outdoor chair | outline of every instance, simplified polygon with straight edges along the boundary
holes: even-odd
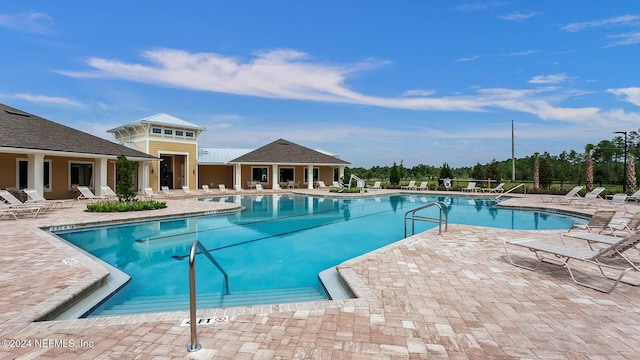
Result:
[[[476,186],[476,182],[469,182],[466,188],[462,188],[462,191],[465,192],[475,192],[479,189]]]
[[[76,199],[79,203],[82,200],[87,200],[91,202],[98,200],[106,199],[106,197],[104,196],[98,196],[93,193],[88,187],[84,186],[78,186],[76,187],[80,194]]]
[[[168,186],[161,186],[161,192],[166,196],[168,196],[173,195],[173,191],[170,190]]]
[[[263,191],[263,188],[261,183],[256,183],[255,185],[255,189],[258,191]]]
[[[601,207],[605,208],[609,208],[613,209],[617,208],[622,207],[626,210],[626,206],[625,203],[628,197],[626,194],[622,193],[616,193],[618,194],[614,194],[610,201],[602,203]]]
[[[370,186],[369,189],[374,190],[378,189],[382,189],[381,185],[381,181],[376,181],[375,180],[374,185]]]
[[[224,192],[228,191],[227,190],[225,184],[220,184],[218,185],[219,191]]]
[[[102,192],[102,196],[106,198],[117,198],[118,196],[112,189],[110,186],[102,186],[101,188]]]
[[[575,229],[583,230],[591,233],[596,232],[600,233],[608,228],[613,218],[617,211],[611,210],[599,210],[594,213],[590,219],[587,224],[573,224],[569,230],[569,232]]]
[[[620,265],[612,261],[627,258],[624,252],[637,246],[640,242],[640,234],[636,233],[623,238],[619,238],[612,244],[597,251],[591,249],[569,246],[549,241],[527,239],[523,240],[505,240],[503,244],[508,260],[512,265],[534,271],[544,262],[565,267],[576,284],[606,293],[613,291],[620,281],[636,286],[640,284],[628,282],[622,280],[625,274],[632,270],[640,271],[636,265],[626,260],[626,265]],[[604,278],[615,281],[607,288],[582,281],[577,280],[569,263],[572,260],[596,266]],[[521,263],[514,262],[508,246],[522,247],[534,252],[537,261],[533,267]],[[606,273],[614,270],[618,274],[611,276]],[[551,255],[551,257],[546,256],[545,254]]]
[[[0,198],[6,201],[6,205],[4,202],[0,201],[6,209],[11,209],[4,211],[13,213],[13,215],[27,213],[32,214],[34,219],[38,216],[40,212],[45,210],[49,206],[46,204],[39,204],[31,203],[33,204],[24,203],[17,198],[7,190],[0,190]]]
[[[640,213],[633,213],[632,217],[626,217],[614,223],[609,223],[609,228],[615,233],[615,231],[625,231],[631,233],[640,229]]]
[[[504,188],[505,183],[499,183],[496,187],[492,188],[487,188],[482,190],[483,192],[496,193],[500,193],[504,192]]]
[[[633,194],[628,196],[627,199],[627,200],[632,201],[640,201],[640,190],[638,190],[633,193]]]
[[[57,206],[61,208],[64,203],[69,202],[73,205],[73,201],[63,200],[48,200],[41,194],[37,190],[33,189],[23,189],[24,193],[29,197],[25,203],[46,204],[48,210],[54,210]]]
[[[553,200],[558,200],[559,203],[564,204],[571,204],[572,201],[576,200],[581,199],[579,192],[580,191],[585,187],[583,186],[575,186],[575,187],[564,195],[560,196],[550,196],[552,197],[545,196],[541,196],[542,201],[545,202],[553,202]]]
[[[411,180],[408,185],[404,186],[401,186],[401,189],[408,190],[416,190],[415,181],[413,180]]]
[[[587,193],[583,198],[579,199],[575,202],[572,204],[574,205],[586,207],[591,205],[596,206],[597,204],[596,202],[598,198],[603,199],[601,195],[601,193],[606,189],[603,187],[598,187]]]
[[[317,184],[317,188],[321,190],[328,190],[328,189],[325,184],[324,181],[318,181]]]
[[[281,191],[282,189],[279,184],[273,184],[272,189],[272,190],[277,191]]]
[[[186,195],[188,195],[192,194],[192,192],[188,186],[182,186],[183,193]]]
[[[157,196],[157,192],[156,194],[151,187],[148,187],[144,188],[144,193],[146,198],[151,199],[156,197]]]
[[[213,192],[209,187],[208,185],[202,185],[202,188],[203,192],[209,194]]]
[[[425,191],[429,190],[428,186],[428,182],[425,181],[421,182],[421,183],[419,187],[417,187],[417,190],[421,191]]]

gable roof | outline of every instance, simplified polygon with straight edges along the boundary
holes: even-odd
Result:
[[[155,157],[136,150],[63,125],[0,103],[0,150],[5,149],[44,152],[57,152],[83,154],[116,156],[123,155],[133,158],[156,159]]]
[[[279,139],[273,142],[241,156],[234,159],[229,163],[253,163],[276,164],[294,164],[309,165],[313,164],[324,165],[349,165],[350,163],[333,156],[293,143],[284,139]]]

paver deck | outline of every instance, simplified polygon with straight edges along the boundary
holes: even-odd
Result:
[[[325,359],[588,359],[637,359],[640,355],[640,323],[639,288],[621,284],[613,293],[605,294],[573,284],[565,269],[546,264],[535,272],[513,267],[505,258],[502,240],[509,238],[558,239],[560,231],[513,231],[450,224],[449,231],[441,235],[429,230],[339,265],[339,271],[359,297],[355,299],[220,309],[199,309],[198,317],[228,316],[228,321],[198,327],[202,350],[187,354],[186,347],[190,340],[190,329],[180,324],[189,317],[188,312],[179,312],[58,321],[33,322],[63,302],[80,295],[86,287],[101,281],[107,271],[84,254],[43,231],[38,227],[100,222],[150,216],[217,211],[228,205],[171,199],[166,209],[146,213],[104,214],[85,213],[82,205],[47,213],[35,219],[0,219],[0,290],[0,339],[2,343],[0,358],[79,359],[111,358],[170,359],[198,358],[233,359],[283,359],[302,358]],[[554,203],[542,203],[536,194],[504,201],[509,206],[576,209]],[[576,211],[593,212],[593,207]],[[532,256],[523,250],[521,256]]]

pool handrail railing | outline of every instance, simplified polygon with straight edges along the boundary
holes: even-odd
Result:
[[[442,234],[442,227],[443,217],[442,219],[443,210],[444,208],[445,216],[445,227],[444,231],[446,232],[448,227],[448,209],[447,204],[441,201],[435,201],[437,202],[432,202],[411,210],[407,211],[404,216],[404,237],[407,238],[407,225],[408,215],[411,214],[410,221],[411,219],[411,235],[415,235],[415,220],[430,222],[434,222],[438,223],[439,227],[439,234]],[[439,209],[439,218],[428,217],[424,216],[415,215],[416,212],[436,205]]]
[[[189,272],[189,286],[190,308],[191,343],[187,347],[187,352],[194,352],[199,350],[201,346],[198,342],[196,312],[196,290],[195,267],[195,259],[198,248],[203,253],[222,274],[224,276],[225,286],[225,295],[230,295],[229,290],[228,275],[217,261],[213,257],[207,249],[196,239],[192,244],[189,255],[189,262],[188,266]]]

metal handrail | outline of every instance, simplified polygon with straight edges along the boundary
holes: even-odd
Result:
[[[197,351],[202,347],[198,342],[197,326],[196,319],[196,290],[195,267],[195,259],[198,249],[212,262],[224,276],[225,286],[225,295],[229,295],[228,275],[220,265],[213,257],[207,249],[196,239],[192,244],[189,255],[189,262],[188,266],[189,272],[189,287],[190,309],[190,317],[191,343],[187,347],[187,351],[192,352]]]
[[[406,212],[404,216],[404,237],[407,238],[407,215],[411,214],[412,233],[410,234],[415,234],[415,220],[425,221],[430,222],[437,222],[439,225],[439,234],[442,234],[442,221],[443,205],[445,210],[445,232],[447,231],[448,225],[448,215],[447,204],[441,201],[437,201],[422,206],[412,210]],[[415,214],[417,211],[425,209],[436,205],[439,209],[439,219],[423,216],[416,216]]]
[[[501,197],[515,190],[520,187],[524,187],[524,194],[526,194],[526,188],[525,183],[522,183],[520,184],[497,196],[496,196],[495,200],[497,200]]]

